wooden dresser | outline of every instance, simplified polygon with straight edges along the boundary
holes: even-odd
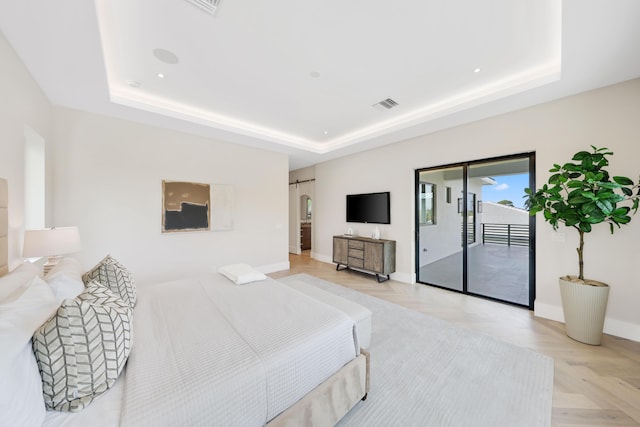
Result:
[[[395,260],[396,244],[395,240],[374,239],[362,237],[333,236],[333,262],[337,264],[336,270],[353,268],[352,269],[362,270],[374,273],[378,281],[381,282],[388,280],[391,273],[395,272]],[[387,276],[384,279],[380,276]]]

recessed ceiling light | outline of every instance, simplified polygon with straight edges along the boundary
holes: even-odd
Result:
[[[326,135],[328,135],[329,132],[326,130],[325,129],[323,133]]]
[[[170,64],[176,64],[179,62],[179,58],[172,52],[165,49],[157,48],[152,50],[152,52],[155,57],[159,60],[165,63]]]
[[[478,73],[482,70],[479,68],[475,68],[474,71],[474,73]]]
[[[139,88],[140,86],[141,85],[139,81],[133,80],[128,80],[126,81],[127,85],[128,85],[133,88]]]
[[[164,79],[165,77],[166,76],[162,73],[157,73],[157,77],[161,79]]]
[[[318,78],[320,77],[320,73],[316,71],[312,71],[311,73],[310,71],[310,76],[314,78]]]

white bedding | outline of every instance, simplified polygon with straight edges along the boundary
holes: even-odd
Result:
[[[75,413],[54,411],[53,410],[47,411],[43,427],[114,427],[119,425],[125,381],[126,381],[126,367],[120,375],[113,387],[104,394],[96,398],[87,408],[80,412]]]
[[[134,316],[134,346],[127,365],[126,378],[120,378],[116,384],[123,389],[121,426],[196,426],[200,425],[261,426],[297,401],[356,356],[358,348],[354,321],[343,313],[306,295],[291,291],[285,286],[271,279],[239,286],[218,274],[171,282],[140,288]],[[46,426],[59,425],[63,417],[47,415]],[[103,399],[109,398],[118,389],[109,391]],[[92,411],[92,405],[83,412]]]

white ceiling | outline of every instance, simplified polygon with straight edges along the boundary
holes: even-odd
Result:
[[[291,170],[336,157],[640,76],[640,0],[397,0],[393,2],[376,0],[304,2],[300,1],[223,0],[214,17],[184,0],[62,0],[56,1],[0,0],[0,28],[52,103],[290,154]],[[371,106],[389,97],[400,105],[382,112]],[[156,48],[173,53],[179,61],[173,65],[153,53]]]

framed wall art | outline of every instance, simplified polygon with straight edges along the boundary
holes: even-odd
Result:
[[[162,193],[163,197],[162,208],[162,233],[189,231],[205,231],[210,229],[210,209],[211,205],[210,190],[210,185],[190,182],[172,181],[162,180]]]

